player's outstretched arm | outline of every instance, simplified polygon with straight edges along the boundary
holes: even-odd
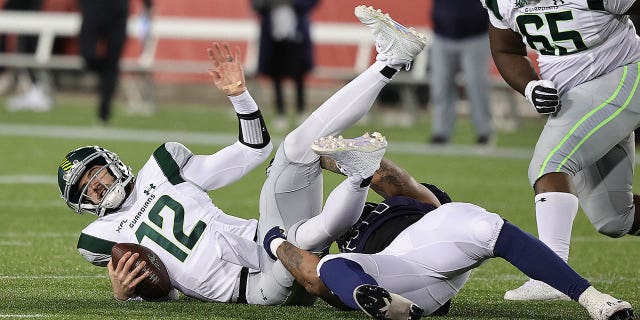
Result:
[[[210,155],[196,155],[190,158],[188,163],[184,166],[182,174],[193,183],[208,191],[218,189],[228,185],[240,179],[268,158],[273,148],[268,130],[257,104],[246,89],[244,73],[242,67],[240,50],[237,46],[233,54],[228,44],[213,42],[212,47],[207,50],[211,65],[209,71],[214,85],[229,98],[238,117],[238,141]]]
[[[435,195],[427,188],[418,182],[405,170],[387,158],[383,158],[381,162],[380,167],[375,173],[373,177],[370,185],[373,190],[385,199],[395,196],[404,196],[412,198],[424,203],[431,204],[437,207],[441,204]],[[337,173],[341,173],[333,159],[322,156],[320,164],[323,169]]]

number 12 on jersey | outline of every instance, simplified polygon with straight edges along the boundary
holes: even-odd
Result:
[[[159,213],[166,207],[174,212],[173,229],[173,238],[189,250],[193,249],[206,227],[206,223],[199,221],[194,226],[189,234],[185,234],[183,229],[184,225],[184,207],[174,199],[167,195],[163,195],[157,201],[148,213],[149,220],[156,226],[162,230],[164,219]],[[165,236],[149,225],[143,222],[135,233],[139,244],[145,236],[156,243],[179,260],[184,261],[190,253],[183,250],[170,239]]]

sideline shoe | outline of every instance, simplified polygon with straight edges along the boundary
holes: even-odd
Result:
[[[370,6],[362,5],[355,7],[354,14],[362,23],[373,29],[373,33],[375,38],[376,49],[378,53],[376,60],[381,61],[385,61],[389,65],[404,67],[409,70],[414,57],[418,55],[424,48],[427,42],[424,34],[418,32],[412,28],[407,28],[401,24],[395,21],[387,14],[378,9],[377,10]]]
[[[438,135],[434,135],[430,140],[430,144],[432,145],[436,145],[441,146],[445,145],[449,143],[449,139],[447,137]]]
[[[353,291],[354,299],[361,310],[371,317],[377,319],[384,320],[388,319],[395,320],[416,320],[422,317],[423,309],[402,296],[389,292],[384,288],[373,285],[360,285]]]
[[[571,300],[568,296],[545,283],[541,281],[530,279],[518,288],[506,292],[504,296],[504,300],[529,301],[537,301],[560,300]]]
[[[37,86],[32,86],[27,92],[22,95],[16,96],[9,98],[7,102],[7,106],[9,111],[14,111],[27,110],[41,112],[50,111],[53,106],[53,102],[51,98],[45,93],[43,89]]]
[[[366,133],[362,136],[351,139],[346,139],[341,136],[337,137],[332,136],[322,137],[314,140],[311,147],[314,152],[319,155],[324,155],[334,159],[339,168],[342,173],[348,176],[358,175],[363,179],[371,177],[380,166],[380,162],[386,150],[387,146],[386,138],[376,131],[372,134]]]
[[[593,320],[634,320],[635,318],[633,313],[633,309],[630,303],[615,298],[607,294],[602,293],[593,287],[588,287],[580,296],[578,300],[580,304],[584,306]]]

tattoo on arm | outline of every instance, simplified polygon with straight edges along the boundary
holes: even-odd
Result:
[[[278,249],[278,257],[284,265],[292,274],[296,272],[300,272],[300,266],[303,260],[301,253],[302,250],[296,247],[288,242],[284,242]]]
[[[321,156],[320,158],[320,162],[321,168],[335,173],[342,174],[337,165],[335,161],[331,158],[325,156]]]
[[[381,162],[380,167],[377,171],[372,181],[371,188],[377,193],[385,199],[390,197],[402,190],[406,190],[408,181],[406,174],[399,167],[388,160],[383,158]]]

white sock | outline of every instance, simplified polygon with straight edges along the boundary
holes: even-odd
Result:
[[[582,306],[586,307],[589,305],[589,301],[592,300],[594,295],[602,294],[599,291],[592,286],[590,286],[579,296],[578,301]]]
[[[568,261],[570,241],[573,222],[578,210],[578,198],[573,194],[561,192],[548,192],[535,195],[536,219],[539,239],[548,246],[565,261]]]
[[[295,236],[295,242],[299,247],[307,250],[311,250],[325,247],[342,235],[359,219],[368,193],[369,187],[360,187],[362,179],[358,177],[349,177],[342,182],[330,193],[320,214],[308,220],[298,227]]]

